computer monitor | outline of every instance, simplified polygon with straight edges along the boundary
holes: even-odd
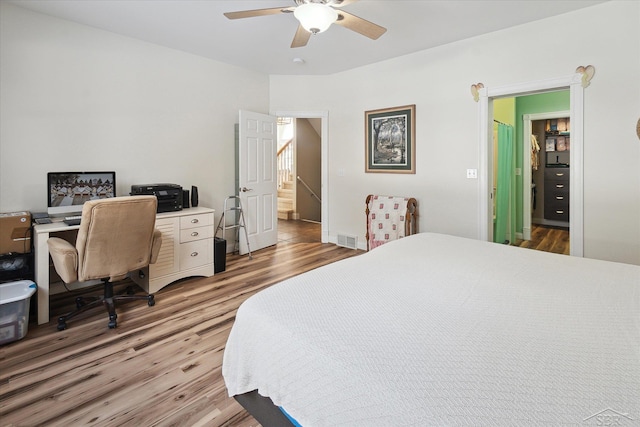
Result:
[[[108,171],[104,172],[50,172],[47,174],[48,204],[48,215],[79,215],[82,211],[82,205],[87,201],[91,200],[115,197],[116,187],[116,175],[114,171]]]

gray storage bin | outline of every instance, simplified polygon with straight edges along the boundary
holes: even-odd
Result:
[[[26,335],[28,328],[29,317],[30,297],[36,292],[37,286],[33,281],[27,280],[18,281],[0,284],[0,345],[5,344],[21,339]]]

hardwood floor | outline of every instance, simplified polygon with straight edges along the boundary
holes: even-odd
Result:
[[[301,220],[278,220],[278,241],[297,242],[304,242],[308,243],[321,241],[321,225],[320,223]]]
[[[0,426],[72,426],[83,425],[106,426],[258,426],[257,422],[233,399],[228,397],[221,374],[221,366],[224,348],[238,306],[249,296],[279,281],[326,264],[363,253],[329,244],[287,241],[304,238],[286,235],[276,246],[254,252],[254,260],[230,254],[227,259],[227,270],[210,278],[192,278],[177,282],[156,293],[156,304],[153,308],[137,301],[118,306],[118,329],[107,329],[107,313],[97,309],[70,322],[68,330],[57,332],[55,320],[40,326],[31,323],[26,337],[22,340],[0,347]],[[75,294],[63,294],[51,300],[52,319],[73,307]]]
[[[570,255],[569,230],[565,228],[553,227],[532,224],[531,240],[527,241],[523,241],[521,240],[516,242],[518,246],[542,251],[568,255]]]
[[[0,426],[69,426],[84,425],[107,426],[230,426],[247,427],[260,425],[233,399],[228,397],[221,374],[223,351],[237,309],[244,300],[258,291],[287,278],[338,260],[358,255],[363,252],[320,243],[320,224],[281,220],[278,245],[254,252],[254,260],[232,254],[227,257],[227,270],[210,278],[192,278],[177,282],[156,293],[156,304],[153,308],[139,302],[131,302],[118,307],[118,329],[108,330],[106,312],[95,310],[69,322],[69,329],[60,332],[56,330],[56,316],[73,309],[75,294],[66,293],[53,297],[51,303],[52,321],[44,325],[30,324],[27,336],[22,340],[0,347]],[[533,229],[533,239],[520,246],[568,253],[568,231]]]

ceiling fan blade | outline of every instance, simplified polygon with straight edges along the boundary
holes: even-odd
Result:
[[[356,2],[359,0],[333,0],[330,5],[333,7],[337,7],[339,8]]]
[[[272,15],[282,13],[292,12],[296,7],[280,7],[278,8],[274,8],[260,9],[241,11],[231,12],[227,12],[223,14],[229,19],[237,19],[253,17]]]
[[[302,25],[298,25],[298,27],[291,45],[291,48],[294,48],[306,46],[312,34],[303,28]]]
[[[359,33],[374,40],[378,38],[387,31],[384,27],[378,25],[349,13],[339,10],[338,13],[338,19],[335,23],[349,29]]]

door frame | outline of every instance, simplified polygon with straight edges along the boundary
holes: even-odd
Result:
[[[270,114],[277,117],[308,118],[321,118],[321,209],[321,243],[329,243],[329,238],[328,221],[329,217],[328,212],[328,149],[328,111],[295,111],[277,110]]]
[[[570,173],[570,256],[584,257],[584,201],[583,197],[584,147],[583,141],[584,123],[584,88],[582,84],[582,74],[576,73],[567,76],[501,86],[487,86],[479,90],[479,187],[478,239],[486,241],[493,241],[493,202],[492,198],[493,166],[492,128],[493,118],[493,99],[522,96],[568,89],[570,93],[571,146],[570,159],[571,164]]]
[[[562,118],[570,116],[570,111],[556,111],[552,112],[525,114],[523,116],[523,129],[522,133],[523,139],[523,169],[522,173],[523,189],[523,240],[531,240],[531,197],[532,193],[531,184],[532,175],[531,168],[531,142],[530,138],[533,121]],[[540,142],[540,153],[543,153],[544,141]],[[571,152],[569,149],[570,163],[572,165]],[[529,211],[529,215],[524,214]],[[571,212],[571,206],[569,203],[570,209]]]

